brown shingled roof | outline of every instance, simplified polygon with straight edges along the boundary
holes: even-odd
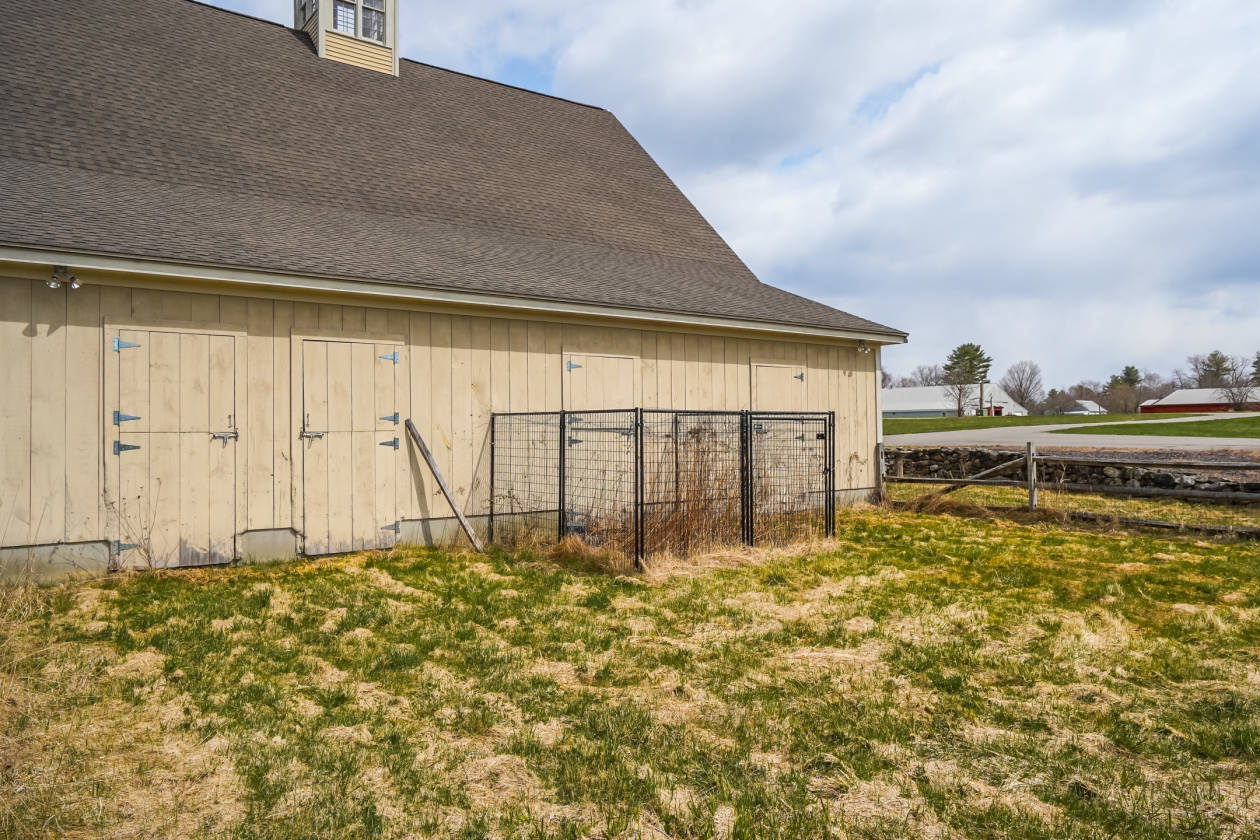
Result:
[[[0,32],[0,243],[414,285],[424,287],[886,334],[900,332],[760,283],[610,112],[409,61],[401,61],[398,79],[317,58],[303,33],[187,0],[79,0],[28,4]]]

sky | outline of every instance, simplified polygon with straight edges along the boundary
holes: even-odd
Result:
[[[884,368],[895,374],[942,361],[953,345],[975,340],[995,358],[995,375],[1022,358],[1041,364],[1048,387],[1107,377],[1128,363],[1167,374],[1190,354],[1216,349],[1250,358],[1260,351],[1260,3],[1248,0],[779,0],[399,0],[403,56],[608,108],[626,125],[761,280],[911,333],[910,344],[885,351]],[[216,0],[217,4],[291,25],[293,0]]]

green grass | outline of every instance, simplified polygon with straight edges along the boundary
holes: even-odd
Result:
[[[1145,423],[1139,426],[1117,426],[1108,425],[1094,426],[1087,429],[1072,429],[1070,433],[1105,435],[1151,435],[1185,437],[1211,437],[1260,438],[1260,415],[1234,418],[1218,419],[1181,423],[1167,423],[1159,422]],[[1069,433],[1068,430],[1055,430],[1056,433]]]
[[[885,435],[893,435],[1008,427],[1071,424],[1093,424],[1135,420],[1150,421],[1152,415],[1136,414],[1112,414],[1108,415],[1088,415],[1070,416],[1064,415],[1030,416],[920,418],[893,418],[882,421]],[[1166,414],[1159,419],[1198,416],[1194,414]]]
[[[1260,833],[1260,547],[1062,530],[1000,521],[871,511],[842,514],[838,537],[809,551],[751,552],[629,578],[579,574],[529,556],[482,559],[411,550],[265,567],[138,575],[4,595],[0,646],[0,836],[376,837],[975,838],[1242,838]]]

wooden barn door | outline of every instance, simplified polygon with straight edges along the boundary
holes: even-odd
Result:
[[[302,342],[302,453],[305,554],[320,555],[389,547],[396,543],[399,529],[396,481],[398,459],[405,456],[401,410],[397,402],[398,346],[386,344],[308,339]]]
[[[629,356],[571,353],[566,352],[564,356],[563,380],[564,386],[563,405],[566,410],[583,411],[632,409],[639,407],[635,378],[637,359]]]
[[[752,362],[752,410],[778,412],[782,411],[795,412],[808,410],[806,397],[806,369],[804,363],[781,362]]]
[[[237,475],[236,337],[171,331],[122,329],[108,332],[107,363],[115,365],[116,399],[107,419],[107,456],[114,459],[118,561],[125,566],[175,567],[227,563],[235,558]]]

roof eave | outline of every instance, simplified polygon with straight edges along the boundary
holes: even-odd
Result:
[[[466,306],[545,315],[604,317],[626,322],[655,323],[665,326],[700,327],[848,341],[863,341],[875,345],[906,344],[908,335],[899,331],[843,329],[706,315],[634,309],[587,302],[524,298],[473,292],[443,290],[361,278],[300,275],[233,266],[166,261],[110,254],[44,249],[0,243],[0,262],[29,267],[61,265],[78,273],[90,272],[146,278],[156,281],[182,280],[233,285],[245,288],[267,288],[297,293],[351,295],[450,306]]]

